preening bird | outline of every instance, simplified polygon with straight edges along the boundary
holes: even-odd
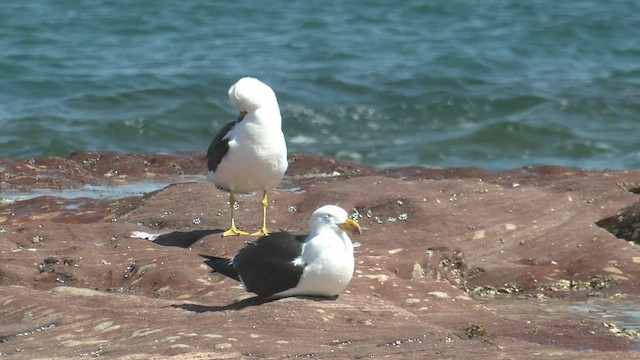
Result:
[[[261,230],[250,235],[264,236],[269,234],[266,225],[266,215],[268,203],[267,192],[276,187],[281,180],[288,166],[286,142],[281,127],[282,120],[276,96],[271,88],[255,78],[246,77],[237,81],[228,91],[230,101],[239,111],[238,119],[227,124],[215,135],[207,151],[208,167],[208,179],[221,189],[230,191],[231,226],[222,236],[239,235],[246,235],[250,233],[238,229],[235,224],[234,213],[237,193],[251,193],[257,191],[262,191],[263,220]]]
[[[315,210],[309,220],[309,235],[294,235],[285,231],[262,237],[244,247],[231,259],[202,255],[206,258],[205,263],[215,271],[241,282],[246,290],[255,293],[262,298],[277,298],[302,295],[331,297],[338,295],[346,288],[352,277],[354,270],[353,245],[347,233],[361,234],[362,230],[358,223],[350,218],[345,210],[335,205],[327,205]]]

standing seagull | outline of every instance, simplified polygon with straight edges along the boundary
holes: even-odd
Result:
[[[239,111],[238,119],[225,125],[214,137],[207,151],[208,167],[208,179],[221,189],[230,191],[231,226],[222,236],[241,235],[249,235],[235,226],[234,211],[236,202],[235,193],[248,193],[263,190],[262,200],[263,216],[262,228],[257,232],[250,235],[263,236],[270,234],[266,228],[267,192],[276,187],[281,180],[288,166],[286,142],[281,129],[281,116],[276,96],[271,88],[255,78],[245,77],[236,82],[228,91],[230,101]]]
[[[352,277],[354,270],[354,259],[352,242],[346,232],[361,234],[361,229],[357,222],[349,218],[347,212],[341,208],[333,205],[327,205],[318,209],[310,216],[309,235],[296,236],[286,232],[277,232],[248,244],[231,259],[200,255],[208,259],[204,262],[215,271],[241,282],[247,291],[253,292],[264,298],[276,298],[304,295],[331,297],[338,295],[346,288]]]

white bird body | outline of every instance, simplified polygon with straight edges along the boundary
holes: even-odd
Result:
[[[235,126],[229,134],[228,151],[224,158],[219,164],[216,170],[208,172],[208,179],[220,187],[240,193],[248,193],[260,190],[265,191],[275,188],[282,178],[287,168],[287,150],[284,136],[279,127],[272,123],[265,127],[265,121],[256,121],[260,118],[249,113],[242,121]],[[280,116],[278,111],[278,124]],[[239,166],[242,171],[237,171]]]

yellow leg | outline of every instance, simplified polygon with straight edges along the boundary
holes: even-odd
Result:
[[[235,204],[236,204],[234,192],[230,190],[230,196],[231,218],[231,226],[228,230],[224,232],[222,236],[224,237],[229,236],[247,235],[250,233],[243,231],[239,230],[235,225],[234,216]]]
[[[250,234],[253,236],[264,236],[269,235],[269,233],[266,227],[266,216],[267,208],[268,204],[267,191],[264,191],[262,201],[261,201],[263,209],[263,216],[262,229],[257,232]]]

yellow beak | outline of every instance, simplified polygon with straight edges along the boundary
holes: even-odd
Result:
[[[362,234],[362,230],[358,223],[352,219],[348,218],[344,223],[340,224],[340,228],[344,231],[355,235],[356,234],[360,235]]]
[[[240,111],[238,119],[238,122],[242,121],[247,114],[247,111]]]

